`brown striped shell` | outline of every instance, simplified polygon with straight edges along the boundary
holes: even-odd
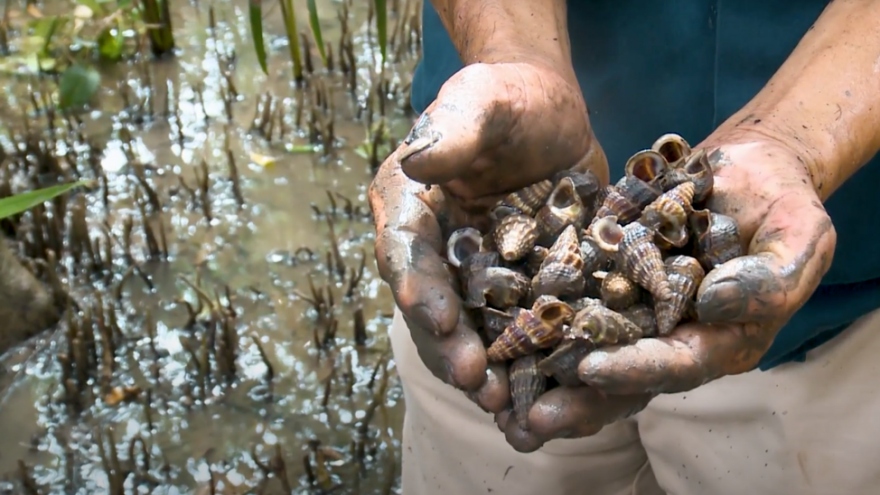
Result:
[[[519,311],[514,320],[488,348],[487,355],[489,361],[496,362],[508,360],[533,353],[539,349],[551,348],[563,337],[563,325],[570,322],[574,313],[570,306],[556,298],[551,296],[540,296],[534,303],[531,309]]]
[[[692,210],[692,203],[695,187],[693,183],[689,181],[679,185],[663,194],[645,208],[639,221],[650,229],[655,231],[655,241],[662,249],[669,249],[673,247],[683,247],[689,240],[687,220]]]
[[[584,264],[580,254],[580,246],[577,236],[577,232],[574,226],[568,226],[557,239],[551,247],[538,272],[532,280],[532,291],[535,296],[550,295],[561,297],[576,296],[582,291],[585,283],[583,271]]]
[[[664,262],[671,291],[671,297],[666,300],[655,301],[655,308],[659,334],[663,336],[668,335],[677,325],[685,313],[705,275],[705,271],[697,260],[691,256],[677,255],[666,258]]]
[[[602,218],[606,217],[613,216],[622,224],[626,224],[635,220],[640,216],[641,212],[637,205],[621,194],[619,190],[614,186],[606,186],[605,191],[606,191],[603,202],[587,229],[588,233],[592,233],[595,223]]]
[[[486,337],[490,344],[495,341],[500,334],[513,322],[517,314],[523,308],[513,307],[505,311],[485,306],[480,309],[483,321],[483,329]]]
[[[528,412],[540,396],[546,389],[546,376],[538,369],[538,361],[542,357],[534,353],[514,359],[509,368],[510,391],[514,414],[520,428],[524,430],[528,430]]]
[[[593,237],[601,248],[615,252],[617,269],[648,291],[658,300],[667,299],[670,295],[670,290],[660,250],[653,242],[653,232],[640,223],[632,223],[622,227],[615,222],[613,217],[606,217],[597,225]]]
[[[575,315],[571,324],[571,331],[573,336],[588,338],[597,346],[604,346],[620,344],[628,344],[634,342],[643,336],[642,329],[620,314],[603,306],[593,305],[583,309]]]
[[[739,231],[736,221],[731,217],[704,209],[695,211],[690,217],[689,222],[695,245],[694,252],[697,259],[706,271],[710,271],[719,265],[743,255],[743,249],[740,242]]]
[[[539,233],[538,222],[530,216],[520,213],[513,213],[503,217],[495,228],[494,233],[494,240],[498,251],[505,261],[516,261],[524,257],[536,244]]]
[[[543,180],[536,183],[509,194],[498,203],[502,205],[512,207],[529,216],[534,216],[537,212],[545,203],[553,190],[554,186],[553,182],[549,180]]]
[[[585,218],[592,217],[595,212],[596,206],[596,200],[602,188],[601,187],[598,179],[592,171],[582,172],[567,170],[557,173],[555,179],[558,181],[564,178],[570,178],[585,210]]]
[[[525,265],[527,272],[533,277],[540,269],[549,252],[549,249],[545,247],[535,245],[525,258]]]

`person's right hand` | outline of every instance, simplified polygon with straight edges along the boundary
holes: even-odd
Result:
[[[503,195],[567,169],[591,170],[603,185],[609,181],[605,155],[593,136],[583,98],[573,74],[537,63],[475,64],[466,67],[449,79],[405,140],[382,164],[370,187],[369,198],[377,231],[375,250],[380,275],[390,286],[396,303],[408,325],[421,358],[436,377],[464,391],[485,410],[498,414],[509,407],[509,389],[505,367],[487,365],[486,351],[471,320],[463,310],[457,282],[443,262],[447,236],[464,225],[486,230],[489,210]]]

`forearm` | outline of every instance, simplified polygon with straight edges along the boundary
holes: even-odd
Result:
[[[820,197],[825,200],[880,149],[880,3],[875,0],[837,0],[829,5],[780,69],[756,97],[721,127],[729,131],[731,127],[762,133],[785,141],[796,149],[805,161]]]
[[[567,27],[566,0],[431,0],[459,53],[462,60],[466,65],[476,63],[527,62],[547,64],[573,75],[571,64],[570,42]]]

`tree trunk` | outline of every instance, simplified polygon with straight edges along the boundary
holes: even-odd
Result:
[[[60,318],[60,312],[55,304],[52,292],[21,264],[15,255],[8,247],[4,238],[0,234],[0,355],[5,354],[10,348],[27,340],[57,323]]]

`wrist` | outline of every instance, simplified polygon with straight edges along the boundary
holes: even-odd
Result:
[[[565,0],[556,0],[541,2],[486,0],[478,2],[462,0],[431,0],[465,65],[477,64],[520,63],[541,67],[552,71],[576,83],[571,60],[570,43],[567,28],[567,13]]]

